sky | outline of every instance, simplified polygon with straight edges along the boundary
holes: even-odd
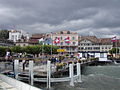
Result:
[[[64,30],[68,30],[77,32],[81,35],[92,35],[100,37],[110,37],[115,35],[119,36],[120,34],[120,0],[0,0],[0,29],[21,29],[31,34],[36,33],[47,33],[59,31]]]

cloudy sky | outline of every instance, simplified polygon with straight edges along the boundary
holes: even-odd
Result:
[[[120,0],[0,0],[0,28],[3,29],[21,29],[32,34],[33,33],[47,33],[55,31],[64,30],[69,30],[78,32],[81,35],[95,35],[101,37],[108,37],[112,35],[120,35]]]

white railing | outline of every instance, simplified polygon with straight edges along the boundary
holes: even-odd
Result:
[[[47,78],[34,78],[33,75],[34,77],[33,64],[33,60],[30,60],[29,63],[29,76],[28,80],[29,78],[29,82],[32,86],[33,84],[33,82],[36,81],[43,82],[47,82],[47,88],[50,88],[51,86],[51,82],[62,82],[69,81],[71,86],[74,86],[74,81],[82,82],[81,81],[81,67],[80,63],[77,63],[77,75],[74,75],[74,65],[73,64],[69,64],[69,77],[57,78],[51,78],[52,69],[50,68],[52,68],[51,63],[51,61],[48,61],[47,64],[47,68],[46,66],[47,70]],[[18,64],[17,66],[18,63],[17,64],[15,63],[16,65],[15,66],[17,69],[15,69],[15,77],[18,76],[18,70],[17,72],[18,69]],[[19,61],[14,60],[16,61],[14,62],[18,62]],[[23,79],[28,79],[26,77]],[[15,79],[19,79],[18,77]],[[23,78],[19,78],[21,79]]]

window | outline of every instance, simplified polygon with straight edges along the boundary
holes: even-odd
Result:
[[[88,51],[90,48],[91,47],[88,47]]]
[[[61,41],[63,39],[61,36]]]
[[[77,42],[73,42],[73,45],[77,44],[75,43]]]
[[[81,49],[84,49],[84,47],[81,47]]]
[[[61,45],[63,45],[63,42],[61,42]]]
[[[72,48],[73,52],[75,49],[76,48]]]
[[[70,43],[67,43],[67,45],[70,45]]]
[[[61,31],[60,34],[63,34],[63,31]]]
[[[66,49],[69,50],[68,46]]]
[[[103,58],[104,57],[104,53],[100,53],[100,57]]]
[[[75,37],[72,37],[72,40],[75,40]]]
[[[70,34],[70,31],[67,31],[67,34]]]

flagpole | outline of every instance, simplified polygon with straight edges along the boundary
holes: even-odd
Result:
[[[70,54],[70,40],[69,42],[69,56]]]
[[[62,49],[61,46],[62,46],[61,43],[62,40],[60,40],[60,49]],[[62,55],[62,52],[60,52],[60,55]]]
[[[69,56],[70,54],[70,42],[69,44]]]
[[[53,42],[52,31],[51,33],[51,37],[52,41],[51,46],[51,58],[52,56],[52,48]]]
[[[117,38],[116,40],[116,59],[117,57]]]
[[[44,38],[43,40],[42,51],[42,60],[44,57]]]

